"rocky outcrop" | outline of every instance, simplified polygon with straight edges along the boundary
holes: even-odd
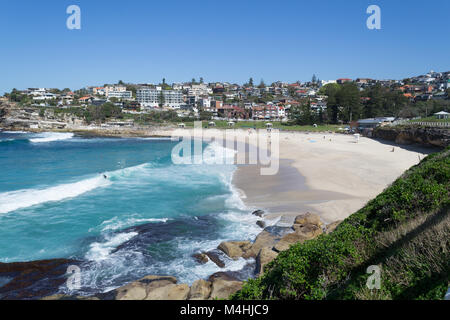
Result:
[[[191,287],[190,290],[188,297],[189,300],[206,300],[210,297],[212,285],[212,283],[201,279],[194,282]]]
[[[331,223],[327,225],[325,229],[325,233],[328,234],[334,231],[341,222],[342,224],[342,220],[338,220],[340,221],[336,221]]]
[[[444,148],[450,145],[450,129],[448,128],[421,127],[412,125],[406,127],[402,126],[396,127],[380,127],[375,129],[372,137],[395,142],[399,144],[418,144],[430,147],[440,147]]]
[[[219,250],[223,251],[226,255],[234,260],[237,260],[244,255],[244,254],[251,246],[251,242],[249,241],[230,241],[228,242],[222,242],[218,247]]]
[[[0,277],[3,281],[0,291],[0,300],[7,300],[11,299],[15,300],[38,299],[58,293],[59,289],[67,280],[67,270],[69,266],[78,264],[78,261],[63,259],[54,259],[52,260],[45,260],[28,262],[6,263],[0,263]]]
[[[150,275],[139,280],[128,284],[115,290],[115,300],[142,300],[146,299],[150,296],[152,298],[156,300],[161,297],[168,294],[168,289],[172,289],[175,284],[177,283],[177,279],[175,277],[165,276],[158,276]],[[158,290],[165,287],[170,287],[163,290]]]
[[[294,221],[294,225],[291,227],[294,232],[285,235],[274,245],[273,249],[277,252],[281,252],[289,249],[291,245],[298,243],[302,243],[308,240],[315,238],[323,233],[322,226],[322,222],[319,216],[310,212],[297,216]]]
[[[147,296],[144,300],[186,300],[190,291],[189,285],[185,284],[170,284],[165,286],[154,289],[149,291]]]
[[[317,214],[309,213],[310,212],[303,214],[296,217],[294,221],[294,225],[302,225],[311,224],[320,227],[322,226],[322,223],[320,218]]]
[[[243,282],[237,281],[227,281],[219,279],[215,280],[212,284],[212,289],[210,299],[227,299],[230,295],[235,293],[241,289],[243,284]]]
[[[265,266],[266,265],[275,259],[278,255],[278,253],[271,249],[267,247],[263,247],[259,252],[256,258],[256,265],[255,272],[258,276],[262,274]]]
[[[279,242],[274,245],[273,249],[277,252],[281,252],[289,249],[290,246],[297,243],[302,243],[307,240],[309,239],[302,234],[295,232],[294,233],[288,234],[283,237]]]
[[[207,280],[200,279],[194,282],[190,288],[188,284],[178,284],[176,277],[151,275],[125,285],[109,292],[90,297],[83,297],[52,293],[43,299],[48,300],[78,300],[95,299],[107,300],[111,299],[120,300],[191,300],[226,299],[241,289],[244,281],[256,275],[262,275],[265,266],[277,258],[279,253],[288,249],[291,245],[312,239],[322,234],[322,223],[319,216],[311,213],[306,213],[293,218],[283,220],[281,224],[267,227],[258,235],[253,243],[249,241],[230,241],[222,242],[215,250],[193,254],[193,258],[200,263],[206,263],[210,260],[215,263],[221,268],[225,268],[225,262],[234,259],[244,258],[248,260],[247,264],[239,271],[225,271],[213,273]],[[337,221],[325,227],[326,232],[330,232],[341,222]]]
[[[272,247],[282,238],[278,236],[265,230],[264,230],[257,236],[254,242],[251,246],[245,253],[243,257],[246,258],[256,258],[256,257],[262,248],[267,247],[271,248]]]
[[[308,240],[316,237],[323,233],[322,229],[316,225],[312,224],[308,224],[300,225],[297,224],[293,226],[293,228],[294,232],[304,237]]]

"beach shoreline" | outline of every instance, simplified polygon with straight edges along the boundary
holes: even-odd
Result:
[[[310,132],[280,131],[279,136],[279,170],[276,175],[264,176],[260,174],[261,165],[238,165],[231,182],[240,192],[242,200],[248,207],[266,209],[270,219],[281,216],[291,217],[309,211],[319,214],[326,223],[344,219],[361,208],[371,199],[381,192],[406,170],[437,149],[423,147],[416,145],[408,146],[362,137],[356,142],[353,135],[330,132]],[[190,128],[162,127],[120,128],[80,127],[57,130],[33,129],[28,132],[68,132],[87,137],[120,137],[124,138],[151,137],[182,137],[201,138],[206,142],[217,137],[223,137],[223,141],[230,140],[243,142],[247,145],[256,143],[248,140],[251,134],[255,135],[257,131],[240,129],[224,130],[214,128],[198,130]],[[258,130],[259,135],[271,135],[265,130]]]
[[[426,148],[394,146],[373,139],[361,138],[357,143],[352,135],[325,133],[313,133],[279,132],[279,154],[271,160],[279,160],[279,169],[275,175],[262,175],[261,170],[264,166],[257,164],[237,164],[231,180],[232,189],[237,192],[248,211],[249,216],[256,213],[252,210],[264,210],[257,222],[262,222],[261,232],[256,239],[241,241],[244,239],[230,239],[227,243],[233,243],[233,241],[255,243],[262,234],[267,234],[268,230],[286,228],[290,230],[297,216],[310,212],[317,214],[325,225],[324,230],[331,224],[343,220],[362,207],[371,199],[381,192],[399,176],[434,150]],[[138,133],[108,132],[99,133],[91,131],[70,131],[76,135],[88,137],[120,137],[124,138],[149,137],[180,137],[187,136],[209,142],[212,138],[223,135],[226,131],[214,129],[202,130],[165,128]],[[230,141],[241,141],[246,145],[245,154],[252,143],[248,138],[257,133],[245,130],[231,130],[222,142],[225,147],[230,147]],[[234,273],[225,270],[209,276],[230,278]],[[259,135],[272,135],[267,130],[260,130]],[[203,252],[199,255],[204,255],[208,252]]]
[[[248,207],[266,210],[266,217],[271,219],[279,217],[292,220],[298,215],[309,211],[318,214],[326,224],[343,220],[361,208],[380,193],[408,169],[417,164],[425,157],[436,150],[415,145],[407,146],[361,137],[356,141],[353,135],[326,132],[322,133],[310,133],[281,131],[279,135],[279,156],[272,158],[279,160],[279,170],[275,175],[261,176],[261,165],[239,165],[233,176],[232,182],[242,193],[242,200]],[[209,129],[197,132],[192,129],[153,131],[158,136],[170,136],[174,133],[181,136],[202,137],[208,141],[213,137],[224,135],[225,130]],[[255,131],[236,129],[229,130],[224,140],[229,139],[247,144],[254,143],[248,139]],[[265,130],[258,130],[259,135],[272,135]]]

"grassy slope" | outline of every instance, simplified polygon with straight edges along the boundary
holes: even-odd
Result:
[[[363,208],[349,217],[332,233],[304,243],[294,245],[265,268],[266,272],[261,278],[248,280],[241,291],[232,296],[232,299],[442,299],[447,289],[450,279],[450,147],[441,152],[431,155],[412,168]],[[381,290],[369,290],[366,286],[368,275],[365,270],[371,265],[381,265]]]

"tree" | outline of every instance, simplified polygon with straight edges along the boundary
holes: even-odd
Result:
[[[266,87],[265,83],[263,79],[261,79],[260,84],[259,83],[258,88],[265,88]]]
[[[200,84],[203,84],[204,82],[204,81],[203,77],[200,77]]]
[[[159,107],[162,108],[164,106],[165,102],[165,98],[163,92],[161,91],[158,98]]]
[[[248,83],[249,87],[253,87],[254,83],[253,84],[253,79],[251,76]]]
[[[356,84],[349,82],[342,84],[340,90],[336,93],[337,104],[341,107],[340,112],[340,119],[345,122],[349,122],[356,119],[359,119],[361,112],[361,105],[360,92]]]
[[[202,110],[199,114],[200,120],[211,120],[213,115],[211,112],[203,111]]]
[[[323,86],[319,91],[319,93],[327,96],[327,118],[331,120],[332,123],[337,123],[338,121],[338,108],[337,95],[340,89],[340,85],[333,83]]]

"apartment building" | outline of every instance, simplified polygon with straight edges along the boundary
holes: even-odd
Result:
[[[125,100],[132,100],[132,92],[130,91],[109,91],[107,95],[108,100],[109,99],[114,98]]]
[[[121,85],[109,85],[111,86],[106,86],[104,87],[104,91],[106,96],[109,97],[109,93],[112,92],[124,92],[126,91],[126,87]]]
[[[182,91],[176,90],[162,90],[160,87],[156,88],[146,88],[144,87],[137,90],[136,94],[136,98],[139,103],[144,107],[158,107],[161,103],[165,106],[176,109],[180,108],[180,106],[184,104],[183,98]]]

